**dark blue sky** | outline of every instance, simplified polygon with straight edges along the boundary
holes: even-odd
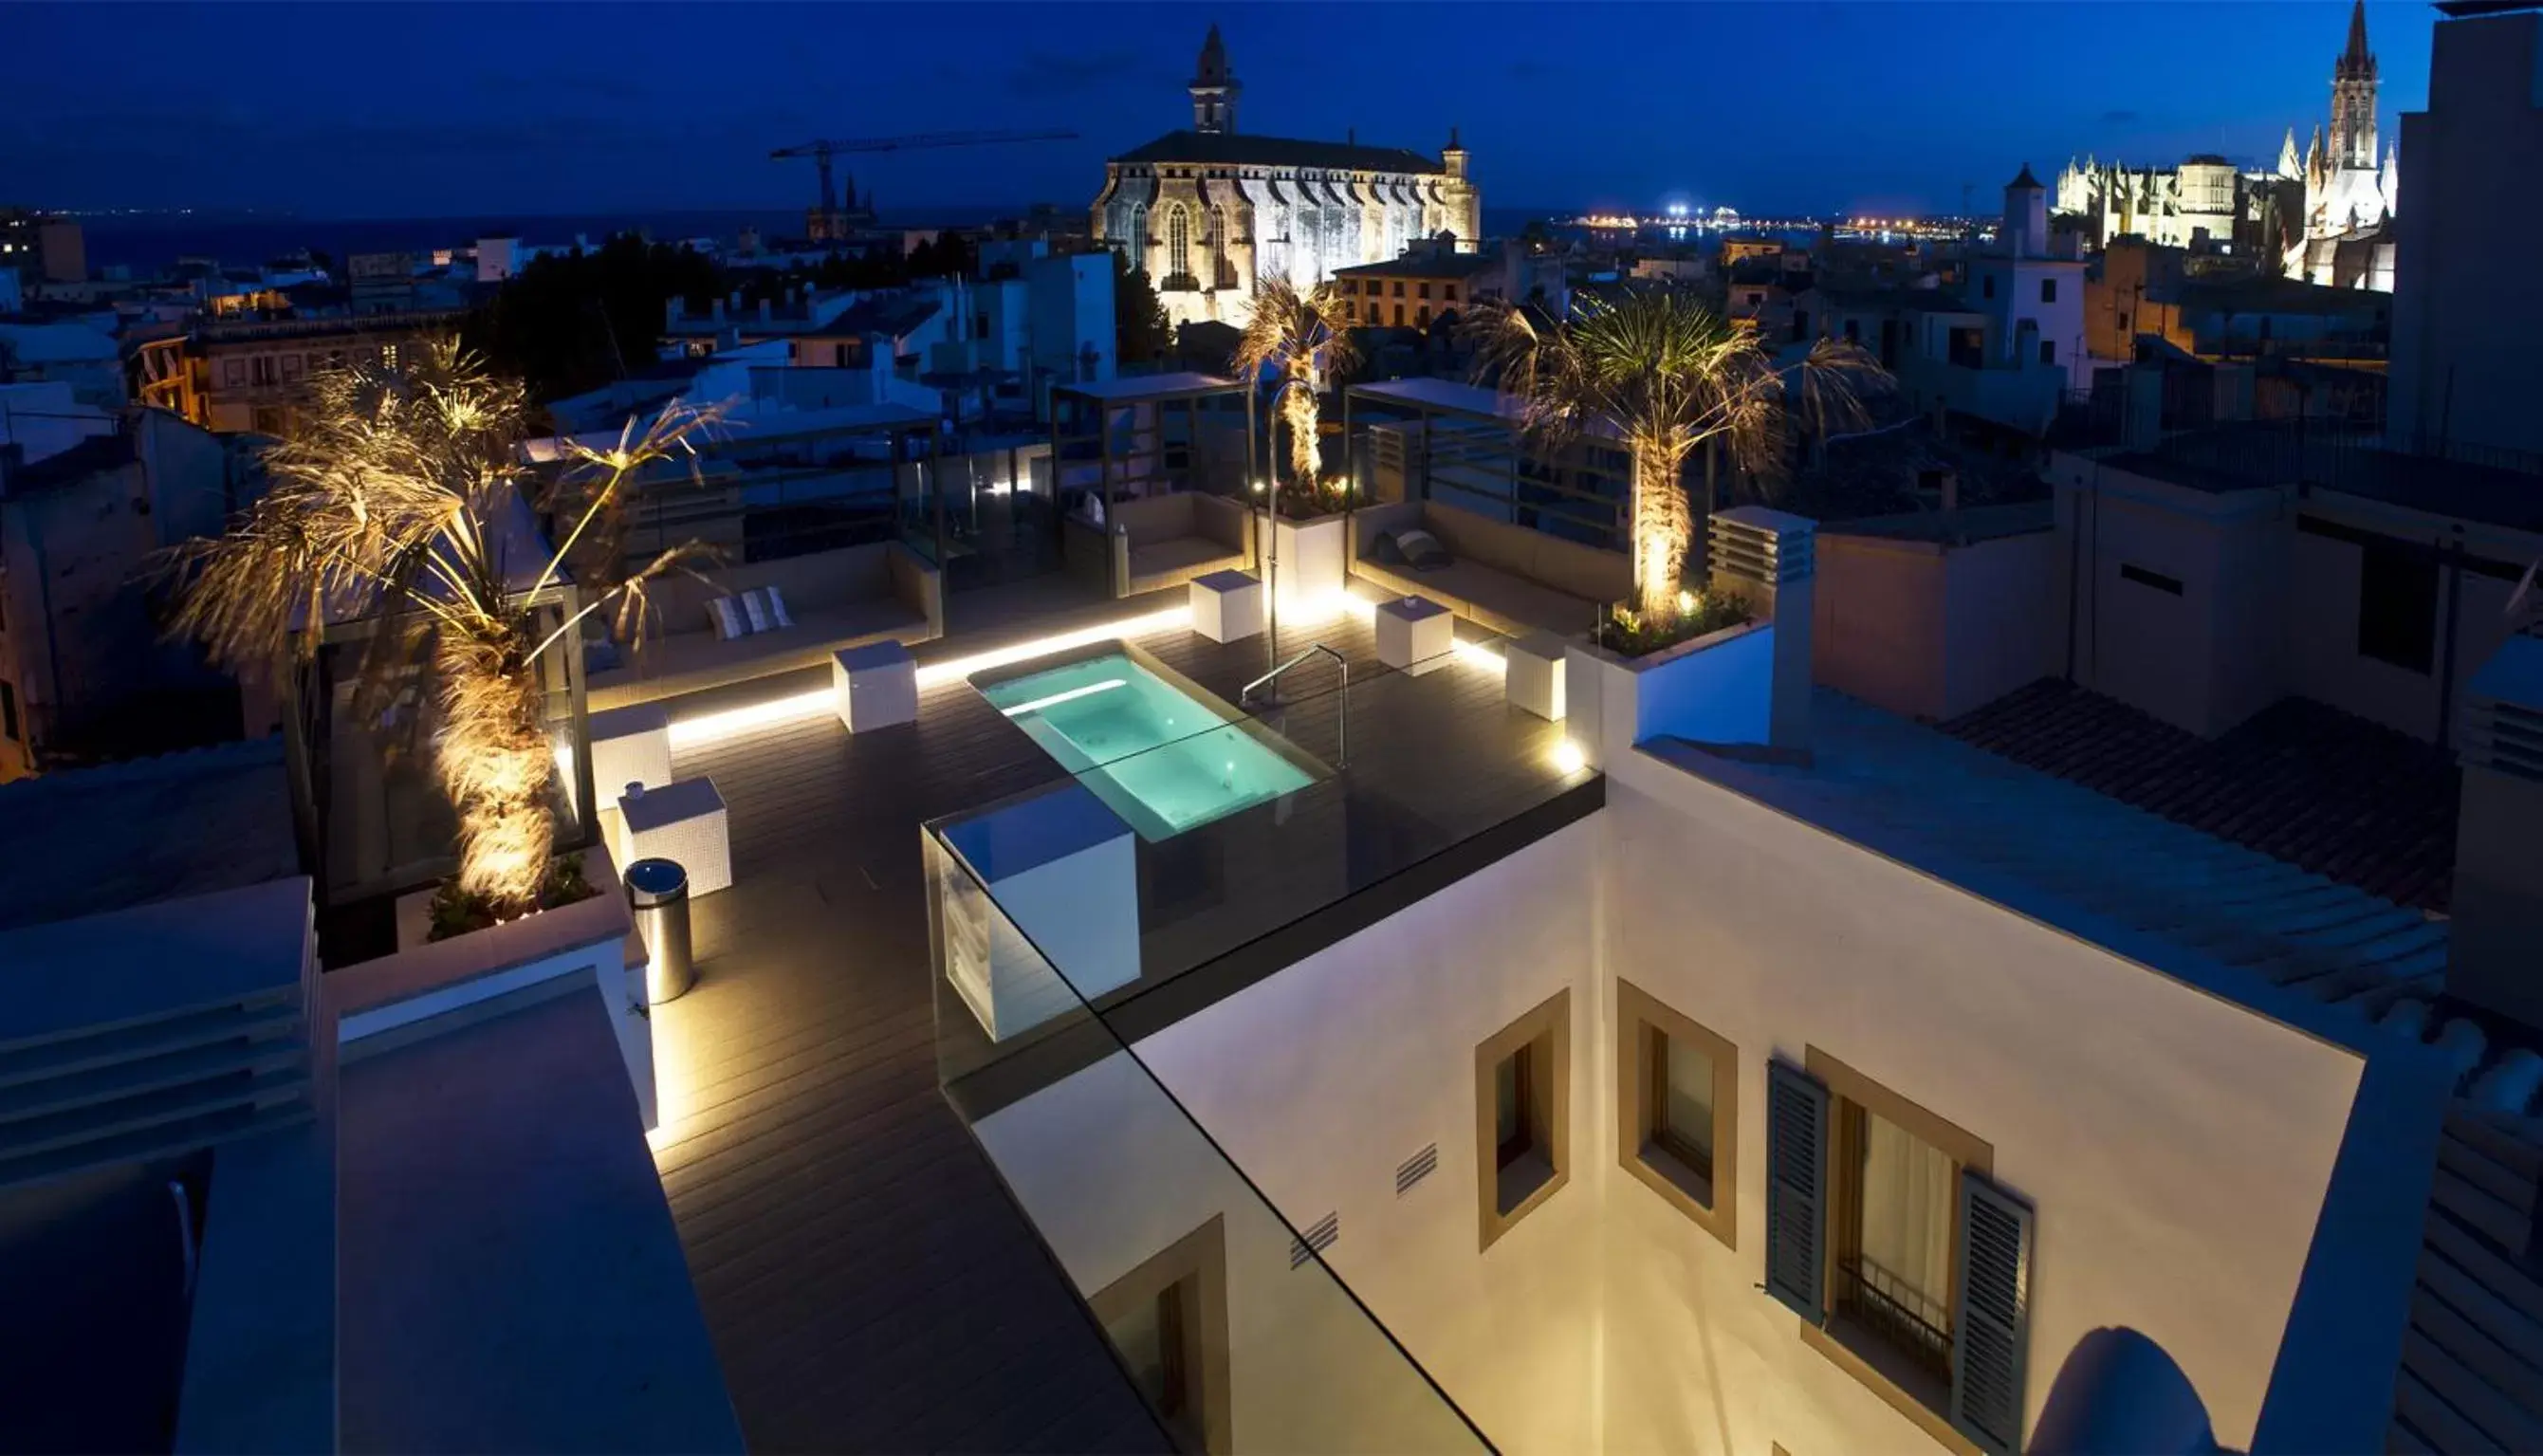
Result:
[[[2150,4],[2017,0],[1994,3],[1467,4],[1161,6],[1094,3],[767,6],[737,4],[7,6],[11,100],[0,108],[0,200],[68,207],[203,205],[293,208],[311,216],[397,216],[802,205],[812,189],[809,164],[766,161],[769,148],[807,138],[985,127],[1073,127],[1081,141],[879,157],[861,171],[891,208],[1090,199],[1105,157],[1189,122],[1186,82],[1207,19],[1219,20],[1241,82],[1243,130],[1435,148],[1459,124],[1490,206],[1648,205],[1671,195],[1772,211],[1956,209],[1965,181],[1983,206],[2026,159],[2045,176],[2072,151],[2166,163],[2197,149],[2273,159],[2283,128],[2326,118],[2330,68],[2346,37],[2347,0]],[[2387,139],[2397,113],[2424,104],[2432,12],[2424,3],[2370,3]]]

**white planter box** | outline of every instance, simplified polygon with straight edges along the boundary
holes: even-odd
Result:
[[[587,718],[594,793],[601,805],[613,805],[631,783],[653,788],[668,784],[672,778],[668,712],[662,704],[652,703],[593,713]]]
[[[1193,579],[1188,590],[1194,632],[1222,645],[1261,634],[1266,628],[1265,593],[1262,582],[1250,574],[1231,570],[1212,573]]]
[[[1590,644],[1568,643],[1565,655],[1567,735],[1592,767],[1604,767],[1650,737],[1672,736],[1702,743],[1768,743],[1773,666],[1773,624],[1751,622],[1720,631],[1643,657],[1629,658]]]
[[[1566,716],[1566,641],[1548,632],[1535,632],[1503,643],[1505,702],[1547,720],[1560,723]]]
[[[655,1127],[657,1115],[651,1023],[629,989],[628,945],[634,940],[631,910],[609,852],[596,844],[581,853],[585,877],[595,893],[582,900],[442,941],[427,942],[429,889],[401,897],[395,909],[399,949],[397,954],[344,967],[323,977],[326,1012],[337,1020],[337,1038],[348,1057],[361,1055],[356,1043],[566,976],[588,974],[612,1019],[646,1128]]]
[[[834,705],[839,721],[853,733],[914,722],[917,712],[916,666],[906,647],[897,641],[889,640],[834,651],[832,661]]]
[[[710,778],[680,781],[618,802],[621,825],[618,853],[625,864],[655,857],[675,861],[685,870],[691,899],[732,886],[732,881],[727,805]]]
[[[1276,551],[1277,594],[1283,608],[1293,604],[1314,605],[1345,589],[1347,577],[1347,518],[1340,513],[1303,521],[1280,519],[1272,522],[1271,535]]]
[[[1385,666],[1422,673],[1444,661],[1454,647],[1453,616],[1448,607],[1425,597],[1415,596],[1384,600],[1375,606],[1373,621],[1376,654]]]

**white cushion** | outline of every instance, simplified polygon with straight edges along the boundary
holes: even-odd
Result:
[[[747,628],[733,598],[728,595],[711,599],[708,604],[711,619],[721,640],[731,642],[746,636]]]
[[[783,600],[781,588],[773,583],[763,588],[773,618],[777,627],[791,627],[795,624]]]
[[[757,634],[771,630],[774,624],[762,590],[753,589],[742,593],[740,600],[741,607],[747,618],[750,633]]]

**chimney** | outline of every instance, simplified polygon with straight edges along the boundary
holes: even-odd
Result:
[[[2466,689],[2458,740],[2462,770],[2449,952],[2445,988],[2449,999],[2514,1020],[2529,1029],[2543,1029],[2543,857],[2533,850],[2534,825],[2543,822],[2543,638],[2512,635],[2473,676]]]
[[[1759,621],[1773,624],[1768,740],[1775,749],[1807,750],[1811,702],[1815,522],[1808,518],[1758,505],[1745,505],[1713,514],[1710,531],[1711,589],[1737,593],[1747,600]]]

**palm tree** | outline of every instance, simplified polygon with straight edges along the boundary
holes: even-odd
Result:
[[[1779,366],[1751,321],[1727,321],[1682,290],[1633,288],[1611,298],[1580,296],[1568,325],[1548,322],[1524,305],[1494,298],[1481,304],[1468,326],[1477,345],[1476,376],[1516,402],[1523,429],[1542,447],[1558,447],[1589,433],[1626,447],[1633,461],[1630,520],[1637,615],[1647,630],[1672,623],[1679,615],[1679,582],[1693,528],[1681,477],[1684,463],[1698,446],[1715,446],[1763,484],[1777,481],[1786,460],[1788,417],[1797,412],[1817,432],[1854,427],[1864,420],[1863,392],[1888,377],[1862,348],[1821,340],[1797,363]]]
[[[1356,361],[1356,348],[1348,331],[1349,305],[1334,282],[1325,281],[1303,291],[1284,277],[1266,273],[1258,282],[1254,309],[1231,359],[1234,369],[1251,383],[1269,366],[1280,378],[1274,405],[1288,428],[1292,485],[1305,496],[1313,497],[1321,475],[1318,388],[1324,376],[1348,370]]]
[[[179,547],[174,564],[182,593],[172,632],[200,641],[217,662],[250,676],[276,670],[290,652],[313,656],[329,620],[372,619],[379,628],[362,662],[361,681],[379,692],[428,666],[438,715],[430,749],[437,777],[459,817],[458,891],[500,920],[534,909],[549,875],[554,836],[554,755],[544,728],[539,657],[561,639],[578,645],[581,618],[613,604],[641,627],[645,583],[703,549],[684,544],[631,574],[615,558],[626,483],[648,465],[689,451],[689,437],[718,415],[674,404],[640,432],[633,421],[610,449],[568,448],[577,465],[559,494],[577,512],[562,549],[540,542],[519,493],[525,474],[512,452],[528,412],[520,383],[493,375],[452,339],[402,347],[398,363],[366,359],[315,375],[304,425],[267,454],[269,490],[219,537]],[[582,610],[546,633],[529,600],[554,584],[577,542],[605,543],[603,578]]]

